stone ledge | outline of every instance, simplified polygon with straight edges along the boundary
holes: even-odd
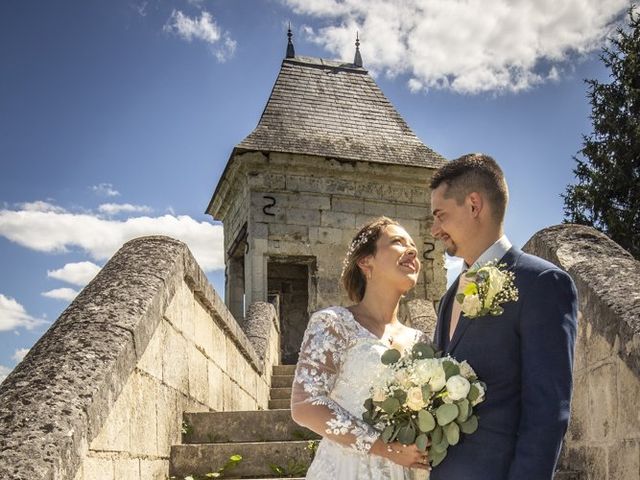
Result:
[[[264,372],[264,366],[251,343],[211,286],[185,244],[167,237],[152,236],[130,240],[116,253],[35,345],[24,359],[0,386],[0,477],[15,480],[53,480],[73,478],[90,443],[99,432],[123,387],[143,354],[178,286],[185,280],[209,311],[214,321],[218,322],[257,372]]]
[[[580,309],[589,320],[590,327],[597,332],[613,347],[618,339],[620,356],[634,373],[640,377],[640,295],[637,290],[640,283],[640,262],[605,235],[590,227],[570,224],[565,224],[546,228],[536,233],[524,246],[524,250],[544,258],[554,263],[569,273],[575,281],[579,294]]]

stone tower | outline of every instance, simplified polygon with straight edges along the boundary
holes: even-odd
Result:
[[[404,300],[403,317],[409,321],[412,314],[406,303],[412,299],[430,306],[441,297],[445,283],[442,251],[429,235],[430,213],[428,184],[433,171],[445,162],[444,158],[423,144],[412,131],[364,68],[357,43],[354,63],[345,63],[295,55],[290,32],[287,53],[266,106],[255,130],[234,148],[206,211],[224,224],[224,242],[226,265],[225,303],[240,322],[248,306],[255,301],[273,301],[280,313],[283,363],[295,363],[309,313],[328,305],[350,303],[340,286],[342,259],[357,228],[373,217],[384,215],[397,219],[413,237],[420,250],[423,268],[418,285]]]

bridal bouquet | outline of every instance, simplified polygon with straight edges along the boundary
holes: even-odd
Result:
[[[416,444],[420,450],[427,451],[432,466],[438,465],[446,456],[448,447],[459,442],[461,434],[473,434],[478,426],[478,419],[474,412],[474,407],[484,400],[486,385],[477,378],[474,371],[466,361],[460,362],[451,357],[441,357],[430,344],[416,343],[410,352],[403,355],[398,349],[389,349],[381,357],[384,367],[371,387],[371,397],[364,402],[363,420],[383,432],[380,436],[384,442],[390,443],[396,440],[404,444]]]

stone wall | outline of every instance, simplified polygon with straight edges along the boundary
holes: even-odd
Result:
[[[165,237],[147,237],[127,242],[31,350],[25,359],[0,386],[0,478],[22,479],[131,480],[163,479],[167,477],[170,445],[180,443],[183,412],[267,409],[271,367],[279,361],[279,334],[275,309],[269,304],[252,305],[243,331],[213,289],[184,244]]]
[[[640,473],[640,372],[640,263],[606,236],[591,228],[574,225],[562,225],[545,229],[535,234],[527,244],[525,250],[551,261],[568,272],[575,281],[578,290],[580,313],[574,370],[574,384],[571,420],[560,461],[560,469],[577,472],[575,477],[586,480],[639,480]]]

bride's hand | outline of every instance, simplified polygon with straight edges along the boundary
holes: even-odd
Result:
[[[415,444],[405,445],[399,442],[394,442],[386,445],[382,440],[378,439],[372,446],[372,453],[382,456],[404,467],[415,468],[430,470],[431,468],[428,462],[428,458],[427,453],[419,450]]]

